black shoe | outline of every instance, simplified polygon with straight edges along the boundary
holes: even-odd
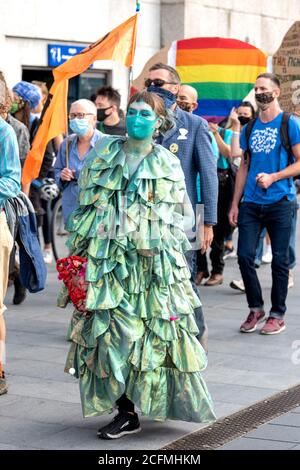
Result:
[[[141,430],[140,424],[137,413],[132,414],[122,411],[121,410],[114,418],[111,423],[104,427],[99,429],[97,433],[98,437],[102,439],[117,439],[129,434],[139,433]]]
[[[26,288],[22,286],[18,275],[18,277],[15,278],[14,283],[15,292],[13,298],[13,303],[14,305],[18,305],[22,303],[25,300],[26,296]]]

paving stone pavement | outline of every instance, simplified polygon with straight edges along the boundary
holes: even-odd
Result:
[[[293,410],[261,426],[255,430],[219,448],[219,450],[300,450],[300,407],[298,407]]]
[[[146,418],[141,418],[143,432],[115,441],[102,441],[96,438],[96,430],[112,418],[111,414],[95,418],[82,419],[78,385],[75,379],[63,372],[64,364],[69,344],[65,339],[71,312],[70,306],[66,310],[56,308],[56,297],[59,286],[53,264],[48,269],[48,287],[41,293],[28,295],[22,306],[12,306],[12,288],[8,292],[6,303],[9,309],[6,313],[7,329],[7,376],[9,384],[9,394],[0,397],[0,449],[92,449],[103,450],[132,449],[143,450],[158,449],[176,439],[200,428],[199,424],[176,421],[154,422]],[[268,337],[260,335],[258,331],[251,334],[239,334],[239,326],[247,314],[245,295],[230,288],[228,283],[234,278],[239,279],[239,274],[236,259],[228,259],[226,263],[224,284],[217,287],[202,287],[204,310],[209,330],[209,366],[203,374],[213,398],[218,418],[230,414],[300,382],[300,318],[299,314],[300,298],[300,266],[295,267],[295,287],[290,290],[288,299],[287,328],[282,334]],[[299,409],[295,411],[264,426],[224,448],[287,449],[300,447]],[[263,265],[258,272],[262,284],[267,309],[270,305],[270,265]]]

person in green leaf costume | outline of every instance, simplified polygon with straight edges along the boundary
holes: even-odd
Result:
[[[85,314],[75,310],[72,318],[70,338],[72,342],[65,369],[79,378],[83,413],[85,417],[101,415],[118,406],[118,412],[112,422],[98,431],[98,437],[105,439],[114,439],[142,430],[135,407],[145,416],[162,421],[167,419],[200,422],[208,422],[215,419],[212,400],[200,372],[207,366],[206,354],[196,337],[198,330],[194,316],[194,309],[199,306],[199,300],[191,287],[190,276],[184,253],[191,248],[184,229],[194,226],[193,211],[186,192],[184,176],[179,159],[167,149],[153,143],[153,135],[158,128],[163,132],[170,128],[170,120],[161,98],[154,94],[144,91],[134,95],[129,101],[126,120],[128,137],[106,136],[96,144],[87,157],[79,179],[80,205],[70,216],[67,225],[70,234],[68,245],[72,254],[87,258],[85,278],[88,283]]]

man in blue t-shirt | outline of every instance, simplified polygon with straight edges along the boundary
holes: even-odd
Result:
[[[286,309],[286,301],[288,285],[289,259],[289,244],[293,214],[295,207],[295,189],[293,177],[300,174],[300,125],[296,118],[290,117],[288,124],[288,134],[295,162],[289,165],[288,155],[281,142],[280,129],[283,113],[277,100],[280,95],[280,82],[276,76],[269,73],[258,75],[255,85],[255,97],[259,112],[259,116],[254,125],[249,140],[250,157],[244,152],[242,162],[236,178],[235,190],[232,205],[229,216],[230,223],[239,228],[238,259],[247,297],[250,312],[246,320],[240,327],[241,332],[254,332],[258,322],[264,319],[265,315],[261,288],[254,265],[255,253],[260,233],[263,227],[267,228],[271,241],[273,257],[272,264],[272,283],[271,300],[272,304],[269,316],[261,331],[262,334],[277,334],[285,329],[284,316]],[[241,134],[240,144],[243,151],[247,150],[246,125]]]

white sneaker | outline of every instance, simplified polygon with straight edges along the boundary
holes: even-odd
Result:
[[[240,280],[234,280],[229,283],[231,284],[229,284],[232,289],[239,290],[243,292],[245,292],[245,287],[242,279]]]
[[[288,284],[288,288],[290,288],[294,287],[294,283],[293,274],[292,270],[289,270]]]
[[[43,258],[45,263],[47,264],[51,264],[53,260],[53,258],[52,251],[50,250],[44,250],[43,253]]]
[[[272,252],[269,252],[269,251],[265,253],[262,257],[262,262],[266,264],[268,264],[272,262]]]
[[[237,256],[237,254],[234,248],[232,246],[232,249],[225,248],[223,259],[224,260],[228,259],[229,258],[236,258]]]

